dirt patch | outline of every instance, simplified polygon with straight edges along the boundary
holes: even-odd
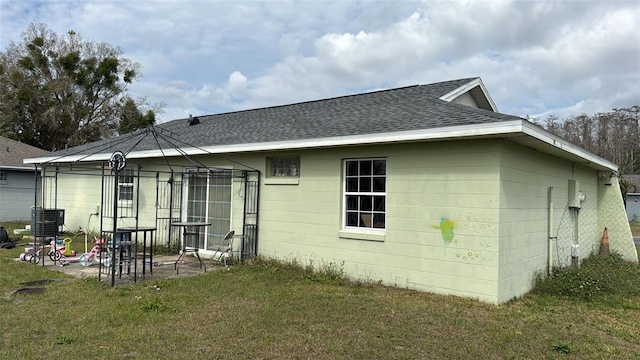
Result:
[[[38,287],[34,288],[22,288],[17,290],[12,294],[22,294],[26,295],[35,294],[39,294],[43,293],[46,289],[47,288],[41,288]]]

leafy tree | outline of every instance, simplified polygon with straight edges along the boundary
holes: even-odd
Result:
[[[120,116],[118,132],[120,134],[131,132],[137,129],[145,128],[149,126],[154,125],[156,121],[154,110],[147,110],[147,112],[143,114],[139,109],[137,105],[133,99],[127,98],[124,103]]]
[[[123,57],[121,49],[105,43],[99,43],[86,40],[72,30],[61,37],[42,24],[31,24],[23,34],[21,43],[11,42],[5,51],[0,52],[0,131],[6,136],[48,150],[62,149],[68,146],[74,146],[112,136],[118,132],[122,113],[129,111],[136,103],[126,95],[127,86],[141,75],[139,64]],[[155,115],[146,113],[147,121],[155,121]]]

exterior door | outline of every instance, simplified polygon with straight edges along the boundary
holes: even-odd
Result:
[[[220,243],[226,234],[231,228],[231,204],[232,184],[231,171],[224,169],[193,169],[187,171],[187,181],[185,201],[186,221],[201,222],[205,222],[212,223],[206,229],[199,239],[198,246],[200,250],[210,250]]]

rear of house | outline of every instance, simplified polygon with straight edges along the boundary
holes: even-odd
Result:
[[[497,304],[529,292],[534,277],[556,265],[569,265],[574,257],[585,258],[599,245],[603,227],[608,227],[612,248],[631,261],[638,261],[615,177],[616,166],[557,137],[523,119],[498,113],[481,80],[475,78],[357,95],[270,108],[172,121],[150,130],[175,144],[180,138],[180,149],[137,139],[146,132],[135,134],[118,148],[108,145],[73,148],[54,157],[29,160],[51,171],[52,165],[61,170],[55,175],[56,206],[67,209],[66,223],[69,228],[111,226],[116,211],[119,224],[157,225],[159,242],[177,241],[168,224],[178,220],[203,220],[211,223],[198,245],[205,254],[231,229],[245,236],[233,247],[238,252],[341,268],[350,277],[425,291],[470,297]],[[114,150],[126,151],[127,165],[116,181],[106,164]],[[139,146],[128,151],[128,144]]]

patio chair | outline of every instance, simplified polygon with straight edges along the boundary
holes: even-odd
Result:
[[[223,262],[226,268],[227,264],[227,257],[231,256],[233,245],[233,240],[235,231],[231,230],[226,234],[224,238],[219,245],[215,246],[212,250],[215,252],[211,260],[212,262],[216,261],[217,262]]]

